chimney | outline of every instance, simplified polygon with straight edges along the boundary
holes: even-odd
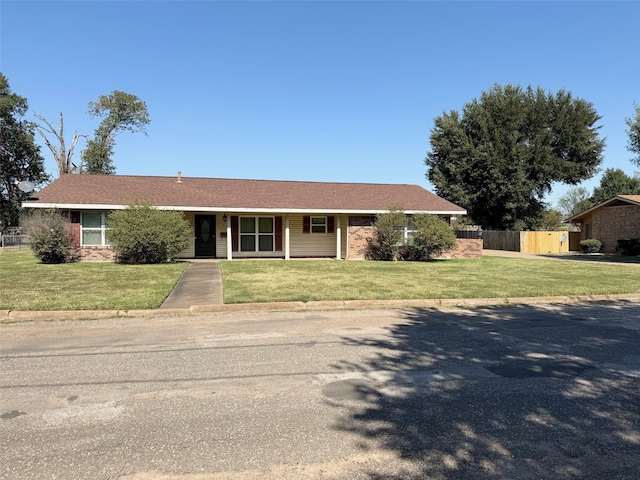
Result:
[[[177,173],[177,182],[175,183],[182,183],[182,179],[181,172],[180,169]]]

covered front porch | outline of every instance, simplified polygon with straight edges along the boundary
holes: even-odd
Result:
[[[310,214],[298,213],[286,213],[248,212],[186,212],[185,217],[192,225],[194,236],[193,244],[181,254],[180,258],[218,258],[230,260],[237,258],[282,258],[286,260],[293,258],[326,258],[347,259],[348,236],[346,228],[349,216],[322,212]]]

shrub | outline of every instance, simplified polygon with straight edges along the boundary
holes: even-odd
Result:
[[[388,212],[378,215],[374,226],[375,228],[374,238],[370,239],[367,247],[366,258],[372,260],[386,260],[423,261],[432,259],[439,256],[456,245],[455,233],[449,224],[435,215],[414,215],[409,219],[401,209],[393,209]],[[408,222],[411,237],[405,240],[404,232]]]
[[[162,263],[174,260],[180,252],[188,247],[192,238],[192,232],[190,224],[186,221],[182,212],[156,209],[147,202],[140,202],[129,205],[126,209],[112,212],[107,218],[108,235],[109,241],[113,247],[116,254],[116,261],[121,263],[140,264]]]
[[[69,222],[59,211],[53,210],[38,210],[23,219],[22,223],[24,232],[29,236],[30,240],[31,248],[37,258],[44,264],[57,264],[64,263],[73,259],[70,255],[73,244],[73,239]]]
[[[374,237],[368,241],[365,257],[370,260],[378,260],[389,261],[398,260],[400,251],[404,238],[404,230],[407,219],[405,213],[400,209],[391,209],[390,211],[377,215],[374,227]]]
[[[618,248],[623,255],[628,256],[635,256],[640,255],[640,238],[636,238],[634,239],[621,239],[617,240]]]
[[[456,239],[454,231],[448,223],[435,215],[423,214],[413,215],[412,222],[414,231],[412,240],[402,249],[404,260],[421,261],[430,260],[441,255],[456,246]]]
[[[594,253],[598,252],[601,248],[602,245],[600,241],[596,239],[587,239],[580,242],[580,245],[584,253]]]

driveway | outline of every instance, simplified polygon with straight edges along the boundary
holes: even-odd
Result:
[[[542,478],[635,479],[640,468],[640,309],[637,303],[617,303],[587,305],[500,307],[474,309],[220,314],[194,317],[3,325],[0,382],[0,477],[7,479],[256,479],[260,478],[367,479],[538,479]]]

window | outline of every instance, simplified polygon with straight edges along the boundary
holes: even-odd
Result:
[[[106,220],[106,214],[99,212],[82,212],[81,217],[81,242],[82,246],[104,246],[109,245],[107,237]]]
[[[333,234],[335,231],[335,216],[317,216],[313,217],[309,216],[303,216],[303,233],[306,234],[312,233],[327,234]]]
[[[415,227],[412,220],[410,218],[406,223],[405,225],[403,234],[404,238],[404,243],[407,244],[412,244],[415,232]]]
[[[311,233],[327,233],[327,217],[311,217]]]
[[[274,217],[240,217],[240,251],[245,252],[274,252]]]

